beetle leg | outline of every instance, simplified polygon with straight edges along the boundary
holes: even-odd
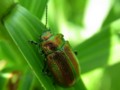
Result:
[[[27,41],[30,43],[36,45],[38,45],[38,43],[34,41]]]
[[[44,60],[44,66],[42,70],[42,71],[44,74],[48,74],[48,67],[46,63],[46,60]]]
[[[78,55],[78,52],[76,51],[74,51],[75,55]]]
[[[52,76],[48,68],[48,65],[46,64],[46,60],[44,60],[44,66],[42,70],[42,72],[46,75],[50,77]]]
[[[56,86],[57,85],[55,81],[53,81],[53,85]]]
[[[40,48],[38,48],[38,52],[42,55],[43,55],[43,53],[40,47],[39,46],[39,43],[38,43],[34,41],[28,41],[28,42],[37,46],[38,47]]]
[[[44,56],[44,52],[42,51],[40,47],[39,46],[38,51],[42,56]]]

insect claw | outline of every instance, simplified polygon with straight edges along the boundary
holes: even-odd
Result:
[[[78,52],[76,51],[74,51],[75,55],[78,55]]]
[[[38,43],[34,41],[27,41],[30,43],[36,45],[38,45]]]

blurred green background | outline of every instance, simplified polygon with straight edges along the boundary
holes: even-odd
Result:
[[[48,23],[47,27],[50,28],[53,33],[61,33],[63,34],[65,39],[69,41],[73,49],[73,50],[77,51],[78,55],[77,56],[79,60],[79,62],[81,66],[81,78],[85,86],[88,90],[120,90],[120,0],[48,0],[50,1],[44,0],[16,0],[15,2],[19,3],[19,4],[25,8],[41,22],[45,25],[46,18],[46,14],[45,9],[47,4],[47,15],[48,15],[47,19]],[[19,90],[24,90],[29,90],[29,87],[32,90],[45,90],[37,83],[38,81],[31,71],[30,67],[29,69],[29,64],[31,65],[32,64],[28,61],[26,64],[26,56],[19,46],[19,42],[17,43],[16,44],[17,39],[14,40],[14,35],[11,39],[11,33],[5,29],[7,28],[3,26],[1,21],[0,26],[0,89],[11,90],[18,90],[16,87],[19,87]],[[26,33],[29,37],[31,34]],[[67,89],[70,90],[76,90],[73,88],[71,89]],[[15,80],[16,83],[12,84]],[[0,1],[0,5],[2,6],[2,4]],[[23,86],[27,88],[23,89]],[[37,50],[33,50],[37,52],[38,55]],[[59,88],[61,90],[65,90],[60,88]],[[22,22],[18,23],[22,24]],[[6,5],[9,4],[8,2]],[[34,37],[37,38],[37,36]],[[13,0],[8,0],[11,1]],[[31,37],[30,40],[32,39]]]

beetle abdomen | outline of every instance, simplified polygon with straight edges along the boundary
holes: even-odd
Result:
[[[57,51],[53,53],[48,55],[47,58],[48,59],[47,62],[49,69],[55,78],[58,83],[63,86],[70,86],[74,84],[75,80],[76,77],[74,77],[72,69],[68,61],[68,59],[65,54],[65,53],[61,51]]]
[[[72,50],[70,46],[68,41],[67,40],[62,48],[63,51],[68,58],[68,60],[72,68],[73,74],[74,72],[74,78],[75,76],[77,80],[80,74],[80,66],[77,58],[75,54]]]

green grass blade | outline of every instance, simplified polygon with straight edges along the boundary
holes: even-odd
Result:
[[[33,74],[30,70],[30,69],[27,68],[24,73],[23,73],[21,78],[19,84],[18,90],[31,90],[31,87],[34,79],[34,75]]]
[[[100,32],[87,40],[76,47],[76,50],[78,50],[78,55],[79,61],[81,65],[82,71],[81,69],[82,73],[84,73],[89,72],[95,69],[103,67],[108,66],[108,62],[109,64],[110,60],[115,61],[120,59],[118,56],[119,56],[119,49],[118,45],[119,47],[119,34],[120,28],[119,26],[120,20],[118,20],[114,22],[110,24],[111,25],[105,28]],[[116,52],[116,46],[117,48],[118,46],[118,50],[116,54],[115,50]]]
[[[1,90],[5,90],[6,85],[7,81],[7,79],[3,77],[1,73],[0,74],[0,88]]]
[[[0,21],[1,19],[6,13],[14,2],[12,1],[14,0],[0,0]],[[4,7],[4,8],[3,9],[3,7]]]
[[[19,5],[17,5],[12,11],[4,20],[4,24],[7,29],[7,30],[13,39],[16,44],[23,55],[25,59],[29,65],[30,66],[40,82],[44,89],[50,90],[56,88],[56,89],[61,87],[55,87],[53,86],[53,82],[49,77],[44,75],[42,71],[44,64],[44,60],[43,56],[39,54],[37,48],[29,43],[27,42],[30,40],[35,40],[37,41],[39,36],[40,36],[45,29],[45,26],[44,26],[40,23],[38,19],[37,19],[33,16],[27,11]],[[80,83],[77,87],[77,84],[75,87],[78,88],[80,89],[80,86],[84,84],[82,84]],[[65,90],[69,89],[71,89],[69,88],[65,88],[67,89]],[[73,87],[71,87],[72,88],[75,88]]]
[[[108,15],[103,23],[103,27],[104,27],[110,24],[116,20],[120,18],[120,4],[119,0],[115,0],[111,2],[113,3],[113,4],[111,9]]]
[[[26,0],[19,0],[20,4],[30,11],[32,14],[36,16],[40,19],[42,18],[44,10],[46,6],[48,0],[30,0],[32,1]]]
[[[111,35],[111,31],[109,29],[111,28],[107,27],[109,28],[106,28],[106,30],[104,30],[101,32],[95,35],[78,46],[77,45],[76,50],[80,51],[79,52],[78,55],[79,61],[81,65],[82,71],[82,73],[89,72],[89,71],[99,67],[101,67],[107,64],[109,56],[110,44]]]
[[[7,18],[5,18],[4,23],[4,24],[8,31],[11,36],[21,52],[31,68],[32,68],[33,72],[35,72],[36,75],[38,79],[43,87],[44,88],[53,88],[52,84],[51,84],[49,79],[48,79],[49,78],[44,76],[44,74],[42,72],[43,64],[43,60],[44,60],[42,56],[43,55],[41,55],[37,53],[39,51],[35,50],[35,46],[33,46],[27,41],[32,40],[33,40],[37,39],[42,32],[45,28],[39,21],[40,20],[38,20],[27,11],[19,5],[17,5],[13,10],[10,15],[9,14]],[[46,78],[49,80],[46,81]]]

